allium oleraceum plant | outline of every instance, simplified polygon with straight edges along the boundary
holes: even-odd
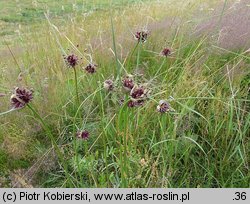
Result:
[[[164,57],[169,57],[167,56],[171,55],[171,51],[170,48],[165,48],[161,51],[160,55]]]
[[[67,56],[64,56],[64,58],[66,62],[66,63],[69,67],[74,68],[78,63],[78,56],[74,54],[71,54]]]
[[[25,88],[16,87],[13,94],[11,96],[10,101],[12,109],[10,110],[16,110],[24,108],[26,106],[29,108],[41,123],[52,143],[55,148],[59,158],[63,165],[68,181],[71,181],[71,177],[68,172],[68,168],[63,155],[60,149],[57,145],[56,141],[51,131],[43,119],[39,114],[30,104],[33,99],[33,90]],[[123,97],[120,101],[120,105],[124,104],[126,98],[128,99],[127,104],[128,107],[138,107],[143,105],[149,97],[150,90],[148,88],[147,84],[137,84],[135,80],[133,75],[128,75],[120,80],[120,89],[116,89],[120,91],[121,89],[125,90],[125,96],[123,91]],[[64,57],[65,62],[68,67],[74,69],[75,83],[75,89],[76,93],[77,105],[79,105],[78,85],[76,68],[79,64],[79,59],[77,55],[73,54],[68,55]],[[146,43],[149,33],[147,30],[137,31],[134,37],[138,42],[138,43]],[[168,102],[164,100],[160,100],[157,110],[160,113],[165,113],[170,111],[170,106]],[[88,140],[91,134],[86,130],[78,130],[75,134],[77,139]],[[113,91],[115,87],[113,79],[108,79],[103,82],[103,86],[105,90],[109,91]],[[97,71],[97,65],[91,62],[87,66],[83,68],[87,73],[92,74]],[[164,48],[161,53],[161,56],[167,57],[171,54],[171,50],[168,48]],[[0,94],[0,97],[6,95]],[[1,115],[6,114],[4,113],[0,114]]]
[[[92,63],[89,63],[84,69],[87,71],[85,72],[92,74],[96,72],[97,70],[97,65]]]
[[[20,109],[26,106],[33,98],[33,90],[30,90],[26,88],[22,88],[16,87],[13,94],[12,94],[10,99],[11,105],[13,109]]]
[[[82,130],[84,131],[78,131],[76,135],[77,137],[77,138],[85,140],[89,139],[90,134],[89,133],[87,130]]]
[[[78,81],[76,67],[78,64],[79,63],[78,56],[74,54],[69,54],[68,56],[64,56],[65,61],[68,67],[73,68],[74,72],[75,81],[75,85],[76,99],[78,105],[80,102],[78,91]]]
[[[146,85],[138,85],[135,83],[133,75],[128,75],[124,77],[123,77],[121,81],[122,89],[127,93],[129,98],[128,103],[127,102],[128,107],[133,107],[142,106],[148,97],[148,95],[150,92]],[[124,98],[121,102],[120,100],[120,104],[123,104],[124,102]]]
[[[138,42],[145,43],[147,40],[149,33],[147,30],[143,30],[141,31],[137,31],[134,35],[134,37]]]
[[[131,75],[127,75],[129,76],[125,76],[122,80],[122,85],[124,90],[128,92],[129,92],[133,89],[134,85],[134,83],[133,76]]]
[[[106,79],[103,83],[103,86],[105,90],[110,91],[112,91],[114,88],[114,84],[113,80],[109,79],[107,81]]]
[[[63,155],[60,149],[57,145],[56,141],[50,129],[45,122],[38,112],[37,112],[35,108],[34,109],[30,103],[33,99],[33,90],[25,88],[16,87],[13,94],[11,95],[10,100],[11,110],[3,113],[0,113],[0,115],[3,115],[12,111],[16,111],[21,109],[27,106],[38,120],[39,120],[47,135],[50,139],[52,144],[54,147],[61,162],[63,166],[67,179],[70,179],[67,181],[72,181],[68,172],[68,168],[66,163],[63,157]]]
[[[160,113],[165,113],[170,111],[170,104],[165,100],[160,100],[158,106],[157,107],[157,111]]]

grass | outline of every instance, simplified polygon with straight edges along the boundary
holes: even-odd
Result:
[[[94,1],[88,4],[88,13],[84,13],[81,9],[75,12],[70,1],[65,1],[65,10],[60,13],[57,1],[40,1],[35,7],[24,1],[18,4],[26,14],[16,20],[14,13],[15,2],[1,2],[0,8],[8,8],[5,13],[1,13],[0,19],[8,24],[15,23],[25,25],[20,36],[3,35],[11,51],[2,42],[3,56],[8,59],[0,62],[1,73],[0,78],[0,92],[7,95],[0,98],[0,113],[9,110],[9,97],[14,86],[23,86],[34,89],[34,98],[31,103],[37,113],[33,114],[28,107],[0,116],[0,178],[10,178],[0,183],[4,187],[11,186],[11,172],[20,169],[33,170],[31,184],[41,187],[249,187],[250,142],[249,85],[249,55],[242,50],[223,50],[207,36],[200,37],[187,35],[197,22],[193,19],[201,3],[195,0],[184,3],[180,1],[134,2],[122,1],[115,6],[110,7],[108,1]],[[150,94],[144,105],[131,108],[126,105],[130,96],[121,90],[121,80],[127,74],[133,74],[136,84],[147,84]],[[175,24],[166,32],[157,28],[151,30],[147,42],[137,44],[131,33],[161,21],[166,17],[172,20],[177,15],[180,23]],[[82,59],[76,67],[77,73],[66,66],[63,56],[72,52]],[[164,98],[171,106],[172,111],[161,115],[156,110],[157,103]],[[98,65],[97,72],[91,75],[83,69],[91,60]],[[116,86],[111,93],[103,88],[103,82],[113,77]],[[90,134],[89,140],[82,140],[75,137],[78,130],[87,130]],[[164,59],[158,53],[165,47],[171,47],[172,55]],[[47,6],[53,15],[43,16]],[[83,1],[76,1],[77,8],[87,4]],[[217,5],[217,1],[208,3],[211,7]],[[119,100],[124,97],[125,102],[120,106]]]

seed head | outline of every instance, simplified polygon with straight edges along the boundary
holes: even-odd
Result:
[[[108,91],[112,91],[114,88],[114,82],[110,79],[106,80],[105,80],[103,84],[105,90],[106,89]]]
[[[78,131],[76,135],[77,137],[77,138],[85,140],[89,139],[89,132],[85,130],[83,131]]]
[[[138,100],[136,101],[140,100],[143,100],[147,97],[148,91],[144,86],[134,86],[130,93],[130,95],[133,100]]]
[[[161,52],[161,56],[166,57],[170,55],[171,54],[171,50],[168,48],[164,48]]]
[[[78,58],[75,54],[71,54],[69,55],[64,57],[65,60],[67,65],[70,67],[74,68],[78,63]]]
[[[143,106],[144,102],[144,100],[140,100],[136,101],[132,100],[129,100],[127,105],[129,106],[127,107],[133,108],[134,107]]]
[[[129,92],[133,89],[134,85],[134,82],[131,76],[126,76],[122,81],[123,89],[124,87],[125,91],[129,91]]]
[[[133,108],[131,107],[135,107],[135,102],[131,100],[129,102],[128,100],[128,105],[127,103],[128,107]]]
[[[89,63],[91,64],[88,64],[85,68],[86,71],[91,74],[95,73],[97,69],[97,65],[95,64]]]
[[[142,42],[142,43],[146,42],[149,34],[150,33],[146,30],[142,30],[144,31],[137,31],[134,36],[135,38],[138,42]]]
[[[125,101],[125,99],[126,98],[122,97],[120,98],[119,98],[118,102],[121,107],[124,103]]]
[[[27,88],[22,88],[16,87],[14,91],[13,95],[12,95],[10,100],[12,108],[17,109],[19,109],[25,107],[25,105],[29,103],[33,98],[33,91],[31,90],[25,89]]]
[[[170,105],[167,101],[163,100],[161,100],[160,99],[159,104],[157,107],[157,111],[161,113],[165,113],[170,111]]]

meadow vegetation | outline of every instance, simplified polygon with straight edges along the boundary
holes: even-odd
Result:
[[[226,2],[216,1],[177,1],[171,0],[145,1],[129,0],[123,1],[81,0],[71,1],[67,0],[59,1],[48,0],[34,1],[31,5],[28,1],[0,1],[0,25],[2,29],[0,35],[0,187],[25,187],[29,186],[52,187],[249,187],[250,179],[250,136],[250,55],[247,47],[228,50],[220,47],[216,42],[220,29],[220,22],[214,32],[207,35],[195,35],[195,28],[203,20],[209,17],[212,8],[220,7]],[[11,108],[10,99],[16,87],[32,90],[33,99],[20,109],[3,114]],[[134,84],[128,92],[123,82],[129,79]],[[222,6],[218,18],[228,11]],[[145,43],[142,38],[142,31],[147,33]],[[170,52],[161,53],[166,47]]]

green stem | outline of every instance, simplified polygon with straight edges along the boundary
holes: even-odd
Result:
[[[128,186],[127,178],[128,178],[127,164],[128,160],[127,155],[127,138],[126,138],[128,134],[128,108],[126,104],[127,104],[128,100],[128,96],[126,96],[125,102],[121,109],[120,109],[118,117],[118,129],[120,134],[122,134],[123,135],[119,135],[120,151],[120,161],[121,179],[121,187],[123,188],[127,188]]]
[[[139,45],[137,57],[137,61],[136,68],[137,70],[139,68],[140,60],[140,55],[142,43],[140,41]]]
[[[155,80],[158,76],[158,75],[166,61],[166,59],[165,57],[161,65],[155,74],[155,75],[151,80],[151,81]]]
[[[161,139],[162,141],[166,140],[166,133],[167,127],[166,129],[167,118],[166,114],[165,114],[158,116],[160,117],[161,131]],[[163,163],[162,176],[163,178],[167,177],[166,172],[167,172],[167,168],[166,165],[167,161],[165,159],[165,155],[168,155],[166,150],[167,150],[167,145],[166,143],[162,143],[162,156],[163,154],[162,159]],[[169,160],[169,165],[171,165],[171,163]],[[168,158],[170,156],[167,156],[167,157]],[[168,159],[171,160],[171,158]],[[170,151],[172,151],[171,149]]]
[[[55,139],[54,138],[54,137],[46,123],[45,123],[43,119],[35,109],[29,104],[27,104],[27,106],[32,112],[35,116],[41,123],[47,135],[50,139],[52,144],[52,146],[54,146],[56,152],[58,157],[62,164],[68,181],[71,181],[70,176],[70,174],[68,172],[68,168],[66,163],[63,157],[63,155],[57,144]]]
[[[139,42],[137,42],[137,43],[130,55],[128,57],[126,61],[128,62],[128,65],[127,66],[129,67],[131,63],[132,59],[133,56],[139,44]]]
[[[79,100],[78,87],[77,73],[76,69],[74,68],[73,67],[74,72],[75,82],[75,87],[76,97],[76,101],[77,107],[79,105],[80,101]]]
[[[113,21],[112,14],[110,10],[111,19],[111,23],[112,35],[113,47],[116,61],[117,75],[116,79],[121,80],[120,78],[121,72],[121,70],[118,57],[117,53],[116,44],[115,33]]]

